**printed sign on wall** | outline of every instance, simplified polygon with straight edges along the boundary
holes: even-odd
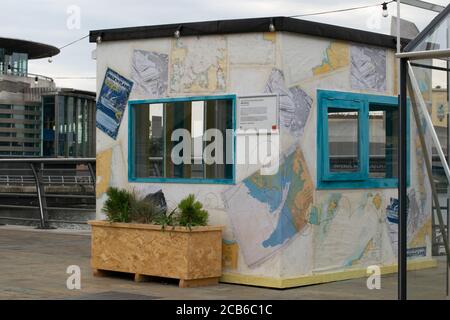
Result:
[[[134,83],[112,70],[108,68],[106,72],[104,80],[98,99],[96,106],[97,110],[96,115],[96,126],[111,137],[111,138],[116,139],[120,125],[133,84]]]
[[[278,99],[277,95],[262,95],[260,96],[252,96],[240,97],[238,98],[239,122],[239,128],[243,130],[250,129],[265,129],[269,131],[278,128]]]

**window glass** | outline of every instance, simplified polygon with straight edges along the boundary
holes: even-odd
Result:
[[[374,178],[396,178],[398,169],[397,170],[398,130],[398,108],[390,106],[386,107],[382,106],[371,106],[369,108],[369,177]]]
[[[319,162],[317,167],[318,189],[385,188],[397,188],[398,164],[398,124],[399,120],[398,109],[398,97],[323,90],[318,90],[318,124],[317,128],[318,140],[317,157]],[[406,137],[409,142],[409,129]],[[409,116],[407,116],[407,122],[409,127]]]
[[[0,48],[0,74],[6,74],[6,70],[7,70],[5,63],[5,53],[3,48]]]
[[[228,153],[232,152],[226,142],[227,129],[232,129],[233,99],[218,99],[216,100],[181,101],[161,103],[132,105],[133,126],[132,130],[134,159],[133,168],[133,177],[138,178],[171,178],[194,179],[233,179],[232,163],[226,163]],[[210,143],[214,143],[215,147],[212,152],[205,152],[206,148]],[[204,133],[208,130],[208,134],[213,133],[208,142]],[[178,156],[178,160],[174,159],[173,155]]]
[[[359,123],[358,118],[359,112],[351,109],[337,108],[328,108],[328,134],[329,164],[330,172],[341,172],[345,173],[350,172],[358,172],[360,167],[358,134],[359,130]]]

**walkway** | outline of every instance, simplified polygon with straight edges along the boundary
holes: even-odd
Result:
[[[28,227],[0,226],[0,299],[244,299],[395,299],[397,286],[396,274],[382,277],[382,290],[367,290],[366,279],[358,279],[298,288],[282,290],[269,289],[237,285],[221,284],[217,286],[186,289],[179,289],[176,282],[149,282],[135,283],[130,277],[118,276],[98,278],[93,276],[90,267],[90,236],[88,232],[60,230],[44,231],[32,229]],[[445,292],[445,272],[442,262],[439,268],[410,272],[410,298],[443,299]],[[79,265],[82,273],[81,290],[67,290],[66,285],[67,276],[66,270],[69,265]]]

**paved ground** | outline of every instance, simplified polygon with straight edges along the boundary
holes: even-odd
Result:
[[[367,290],[366,279],[358,279],[311,286],[284,290],[269,289],[246,286],[223,284],[212,287],[181,289],[177,287],[177,283],[149,282],[135,283],[130,277],[117,275],[103,278],[93,277],[89,264],[90,254],[90,237],[88,232],[56,230],[52,231],[40,231],[25,227],[0,226],[0,299],[167,299],[331,299],[396,299],[397,280],[395,274],[382,277],[382,290]],[[440,267],[409,273],[409,298],[432,299],[443,299],[445,295],[445,269],[442,261]],[[82,273],[81,290],[67,290],[66,285],[67,275],[66,268],[70,265],[79,265]]]

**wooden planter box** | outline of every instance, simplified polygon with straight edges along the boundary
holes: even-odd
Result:
[[[216,226],[194,227],[190,230],[185,227],[167,227],[163,231],[160,225],[156,225],[125,223],[111,223],[107,221],[96,221],[88,221],[92,228],[91,264],[95,275],[102,275],[102,271],[115,271],[135,274],[135,280],[139,281],[144,276],[154,276],[180,279],[179,287],[188,287],[217,284],[222,272],[222,227]]]

